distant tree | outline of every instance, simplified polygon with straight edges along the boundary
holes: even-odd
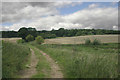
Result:
[[[18,32],[14,31],[2,31],[1,34],[2,37],[5,38],[18,37],[19,37]]]
[[[27,37],[26,35],[26,41],[28,41],[29,42],[34,40],[34,38],[30,33]]]
[[[30,28],[26,28],[28,29],[28,33],[32,35],[33,37],[34,35],[34,39],[36,37],[38,33],[36,29],[34,28],[28,27]]]
[[[37,36],[35,39],[36,43],[41,44],[45,41],[44,40],[41,36]]]
[[[49,38],[56,38],[56,35],[55,34],[51,34],[51,37]]]
[[[20,28],[18,32],[18,34],[21,38],[22,36],[22,40],[23,38],[25,41],[25,39],[28,34],[28,29],[24,27],[22,28]]]
[[[28,29],[28,31],[36,31],[36,29],[31,27],[30,27],[26,29]]]
[[[64,28],[60,28],[57,33],[57,36],[62,37],[63,37],[63,36],[65,32]]]
[[[82,34],[81,30],[80,32],[79,30],[76,34],[76,36],[81,36]]]
[[[30,35],[34,36],[34,38],[38,36],[36,35],[39,35],[43,37],[44,39],[48,38],[63,37],[79,36],[82,35],[96,35],[111,34],[120,34],[120,30],[112,30],[98,29],[67,29],[61,28],[57,30],[52,29],[51,31],[44,30],[40,31],[38,31],[34,28],[30,27],[28,28],[22,27],[24,28],[20,28],[19,31],[1,31],[1,33],[2,33],[0,37],[4,38],[19,37],[20,37],[26,41],[26,39],[25,39],[28,34],[32,34]]]

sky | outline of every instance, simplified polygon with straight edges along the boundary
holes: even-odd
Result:
[[[12,30],[17,31],[22,27],[32,27],[37,29],[38,30],[50,30],[54,29],[56,30],[60,28],[71,29],[104,29],[117,30],[118,28],[118,3],[116,2],[78,2],[62,1],[60,2],[2,2],[2,6],[0,9],[1,11],[2,9],[2,21],[0,24],[0,30],[5,31]]]

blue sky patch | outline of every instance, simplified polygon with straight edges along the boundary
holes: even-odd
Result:
[[[118,4],[117,3],[107,2],[85,2],[81,4],[78,4],[74,6],[71,5],[60,8],[57,8],[57,9],[60,13],[60,15],[66,15],[71,14],[78,11],[82,10],[89,7],[89,5],[93,4],[97,4],[99,8],[110,7],[112,7],[117,8],[118,6]],[[76,3],[76,2],[75,1],[75,3]]]

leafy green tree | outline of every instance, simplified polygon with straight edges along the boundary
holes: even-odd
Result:
[[[64,28],[60,28],[58,31],[57,35],[60,37],[64,37],[63,36],[65,32]]]
[[[26,41],[28,41],[29,42],[34,40],[34,38],[30,33],[27,37],[26,35]]]
[[[37,36],[35,39],[36,43],[41,44],[45,41],[44,40],[41,36]]]
[[[22,40],[23,38],[25,41],[25,39],[28,34],[28,29],[24,27],[22,28],[20,28],[18,32],[18,34],[21,38],[22,36]]]
[[[81,30],[80,32],[79,30],[76,34],[76,36],[81,36],[82,34]]]
[[[26,29],[28,29],[28,31],[36,31],[36,29],[31,27],[30,27]]]

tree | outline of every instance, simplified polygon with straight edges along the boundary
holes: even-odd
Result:
[[[65,32],[64,28],[60,28],[57,33],[57,36],[62,37],[63,37],[63,36]]]
[[[26,37],[26,41],[28,41],[29,42],[34,40],[34,37],[30,34]]]
[[[30,27],[26,29],[28,29],[28,31],[36,31],[36,29],[31,27]]]
[[[20,28],[18,32],[18,34],[21,38],[22,36],[22,40],[23,38],[25,41],[25,39],[28,34],[28,29],[24,27],[22,28]]]
[[[81,36],[82,35],[82,31],[78,31],[76,34],[76,36]]]
[[[41,44],[45,41],[44,40],[41,36],[37,36],[35,39],[36,43]]]

